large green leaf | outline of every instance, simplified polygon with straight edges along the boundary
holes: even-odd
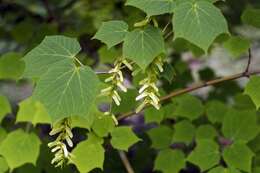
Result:
[[[223,123],[222,130],[222,131],[225,137],[230,139],[231,140],[241,140],[246,141],[246,142],[251,140],[254,139],[259,132],[259,128],[257,124],[257,119],[256,112],[254,111],[244,110],[240,110],[230,109],[225,116]]]
[[[57,66],[57,62],[63,61],[69,59],[73,59],[80,50],[80,46],[77,40],[75,39],[63,36],[46,36],[44,40],[35,48],[28,53],[24,58],[26,65],[25,71],[24,74],[25,77],[39,77],[43,75],[47,70],[53,66]]]
[[[95,168],[99,168],[103,169],[104,155],[105,151],[101,143],[96,140],[88,140],[82,142],[78,144],[72,153],[73,155],[72,160],[74,164],[75,164],[77,168],[81,173],[85,173],[90,171]]]
[[[173,13],[173,10],[175,6],[175,0],[127,0],[126,5],[133,6],[142,10],[149,16],[158,15],[168,13]]]
[[[36,88],[33,95],[36,100],[40,100],[44,105],[48,112],[53,122],[69,116],[86,116],[90,112],[91,108],[94,103],[99,91],[99,82],[98,78],[94,72],[88,67],[75,67],[72,62],[68,60],[69,61],[63,61],[57,64],[57,67],[52,68],[45,74],[42,77],[37,84]]]
[[[161,31],[157,28],[150,26],[149,26],[144,29],[136,29],[133,31],[128,33],[124,41],[123,48],[123,55],[124,57],[132,60],[138,64],[142,69],[144,69],[159,55],[165,52],[165,49],[163,37]]]
[[[196,140],[207,139],[213,139],[217,136],[217,132],[215,128],[214,127],[214,126],[208,124],[206,125],[202,125],[197,128],[196,133]]]
[[[179,122],[174,125],[174,130],[173,141],[176,142],[182,142],[188,144],[192,141],[195,135],[195,128],[191,122],[187,120],[182,120],[184,121]]]
[[[19,103],[19,108],[16,119],[16,122],[30,122],[34,125],[36,125],[38,123],[45,123],[50,124],[51,122],[51,121],[50,117],[45,108],[39,101],[37,101],[33,100],[31,97]]]
[[[3,142],[7,135],[7,133],[5,129],[4,128],[0,128],[0,144]]]
[[[249,149],[245,143],[241,142],[235,142],[235,143],[228,147],[224,150],[223,157],[225,161],[229,167],[233,167],[241,170],[244,171],[251,173],[252,159],[254,155],[254,153]]]
[[[6,114],[11,113],[11,106],[8,100],[5,96],[0,95],[0,124],[1,122],[6,115]]]
[[[92,128],[93,130],[98,136],[103,137],[107,136],[115,127],[115,124],[111,116],[109,115],[104,115],[97,117],[93,124]]]
[[[248,7],[243,13],[241,19],[242,17],[242,21],[246,24],[259,28],[260,28],[260,10],[259,8],[257,9],[250,7]]]
[[[228,33],[228,28],[227,23],[224,17],[221,13],[219,9],[215,7],[212,3],[204,0],[196,0],[198,1],[190,0],[186,0],[184,1],[180,1],[174,10],[173,23],[175,38],[183,38],[201,48],[206,52],[212,43],[216,38],[218,36],[223,33]]]
[[[250,76],[250,81],[248,83],[245,88],[245,94],[249,95],[255,104],[257,108],[257,110],[260,106],[260,91],[259,93],[260,87],[260,77],[258,76],[252,76],[251,78]]]
[[[128,31],[128,25],[124,21],[120,21],[114,20],[116,21],[103,22],[101,26],[98,31],[93,38],[97,39],[103,42],[110,48],[122,42],[124,39]]]
[[[127,151],[130,146],[131,146],[140,140],[135,134],[132,130],[131,127],[123,126],[122,126],[114,129],[111,133],[112,139],[111,138],[111,143],[113,147],[120,150],[124,150]]]
[[[25,133],[25,132],[21,130],[17,130],[8,134],[8,135],[5,140],[1,143],[0,148],[0,155],[2,155],[6,160],[10,168],[13,169],[22,165],[26,163],[31,163],[35,165],[40,151],[40,146],[41,142],[39,138],[33,133]]]
[[[0,61],[0,79],[12,79],[16,80],[20,78],[21,77],[24,70],[25,66],[24,62],[21,59],[22,55],[17,53],[11,52],[12,53],[8,53],[1,56]]]
[[[169,128],[168,126],[162,125],[161,126],[154,128],[153,128],[147,132],[152,142],[152,147],[158,149],[163,149],[167,148],[172,144],[173,140],[173,129]]]
[[[219,163],[220,159],[219,146],[212,140],[199,140],[196,147],[192,153],[188,156],[187,160],[192,163],[196,165],[198,165],[202,172],[203,171],[204,171],[210,168],[211,168]]]
[[[179,173],[180,170],[185,167],[185,156],[183,152],[179,150],[166,149],[161,151],[160,151],[155,161],[155,164],[154,169],[160,171],[161,171],[164,173]],[[172,164],[169,164],[170,163]]]
[[[145,109],[144,118],[145,118],[145,122],[146,124],[151,123],[156,123],[161,124],[159,123],[163,120],[164,116],[164,110],[162,109],[158,110],[152,107],[150,108]]]

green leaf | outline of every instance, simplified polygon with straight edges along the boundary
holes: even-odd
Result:
[[[159,15],[167,13],[173,13],[173,10],[175,6],[175,0],[127,0],[126,5],[132,6],[140,9],[146,13],[148,17],[156,15]]]
[[[253,101],[257,108],[257,110],[260,106],[260,94],[259,89],[260,91],[260,77],[258,76],[252,76],[251,75],[250,80],[247,84],[245,88],[245,94],[249,95]]]
[[[223,44],[224,48],[226,48],[232,56],[236,58],[248,52],[248,50],[250,47],[250,41],[244,38],[238,37],[232,37]]]
[[[77,40],[75,39],[63,36],[46,36],[44,40],[35,48],[28,53],[24,58],[26,65],[24,76],[25,77],[33,78],[33,77],[37,78],[40,77],[47,72],[47,70],[54,66],[58,66],[57,63],[66,60],[75,58],[76,54],[80,51],[80,46]]]
[[[138,64],[142,69],[144,69],[159,55],[165,52],[165,49],[163,37],[161,31],[157,28],[150,26],[149,26],[144,29],[136,29],[133,31],[128,33],[124,41],[123,48],[123,55],[124,57],[132,60]]]
[[[228,33],[228,28],[227,23],[224,17],[218,8],[217,8],[210,2],[203,0],[196,0],[198,1],[190,0],[186,0],[184,1],[180,1],[174,10],[173,23],[175,39],[179,38],[183,38],[201,48],[206,52],[210,46],[216,38],[218,36],[223,33]]]
[[[109,115],[104,115],[97,117],[93,124],[92,128],[93,130],[98,136],[103,137],[107,136],[115,127],[115,124],[111,116]]]
[[[0,61],[0,79],[11,79],[15,80],[19,79],[22,75],[24,71],[25,65],[25,64],[21,59],[22,55],[18,53],[10,52],[12,53],[8,53],[1,56]]]
[[[204,107],[201,101],[202,100],[200,100],[194,96],[190,95],[181,95],[183,96],[179,96],[173,99],[173,101],[176,105],[175,110],[173,108],[174,112],[174,115],[181,117],[184,117],[189,119],[190,120],[194,120],[196,119],[203,114],[204,110]]]
[[[95,168],[99,168],[103,169],[104,155],[105,151],[101,143],[95,140],[87,140],[78,144],[74,150],[72,151],[72,155],[75,157],[72,157],[72,161],[76,166],[79,171],[79,172],[84,173],[89,172],[93,169]]]
[[[222,123],[224,116],[228,109],[228,107],[223,103],[219,101],[215,100],[213,101],[211,101],[206,104],[206,113],[208,118],[210,122],[215,123]]]
[[[0,156],[0,173],[4,173],[8,171],[9,168],[7,163],[5,159],[4,158]]]
[[[145,109],[144,118],[145,118],[145,122],[146,124],[151,123],[156,123],[161,124],[159,123],[163,120],[164,116],[164,112],[163,109],[158,110],[152,107],[150,108]]]
[[[196,133],[196,140],[207,139],[213,139],[217,136],[217,132],[215,128],[214,127],[214,126],[207,124],[209,125],[202,125],[197,128]]]
[[[254,109],[255,111],[256,107],[255,105],[249,96],[242,93],[239,94],[234,97],[234,99],[235,103],[233,107],[236,109],[237,109],[246,110],[244,109],[250,110]]]
[[[231,140],[242,140],[246,142],[250,141],[250,140],[254,139],[259,132],[259,128],[257,124],[257,119],[256,113],[255,111],[245,110],[238,110],[230,109],[226,114],[223,122],[222,131],[225,137],[230,139]]]
[[[6,114],[11,113],[11,106],[8,100],[5,96],[0,95],[0,124],[1,122],[6,115]]]
[[[228,147],[224,149],[223,157],[225,161],[229,167],[233,167],[242,170],[242,171],[251,172],[252,159],[254,155],[254,153],[247,147],[245,143],[241,142],[235,142],[235,143]]]
[[[147,132],[152,142],[152,147],[156,149],[160,149],[167,148],[172,144],[173,138],[173,130],[167,126],[161,125],[161,126],[154,128],[151,129]]]
[[[256,9],[251,7],[248,7],[243,13],[241,19],[242,17],[242,21],[246,24],[259,28],[260,28],[260,9]]]
[[[82,67],[76,67],[69,61],[63,61],[58,64],[56,68],[52,68],[45,74],[42,77],[37,84],[36,88],[33,95],[35,99],[41,101],[47,110],[53,122],[60,120],[60,119],[72,116],[78,116],[87,117],[89,112],[90,112],[91,108],[94,103],[99,91],[99,82],[98,78],[94,72],[90,68],[86,66]]]
[[[115,21],[103,22],[102,24],[98,31],[93,38],[96,39],[97,39],[105,43],[108,47],[108,49],[122,42],[128,32],[128,24],[123,21],[113,20]]]
[[[111,143],[113,147],[120,150],[124,150],[127,151],[129,147],[136,143],[137,142],[141,140],[136,136],[134,132],[133,132],[131,127],[123,126],[121,126],[116,128],[111,132],[112,140],[111,138]]]
[[[33,133],[28,134],[21,130],[17,130],[8,134],[8,135],[2,143],[1,142],[0,149],[0,155],[2,155],[6,160],[11,170],[22,165],[26,163],[31,163],[35,165],[40,151],[40,146],[41,142],[39,138]]]
[[[5,129],[0,127],[0,144],[3,142],[7,135],[7,133]]]
[[[50,124],[51,122],[51,121],[50,117],[45,108],[39,101],[37,101],[33,100],[31,97],[19,103],[19,109],[17,113],[16,122],[30,122],[34,125],[38,124],[39,123],[45,124]]]
[[[219,167],[214,168],[207,173],[240,173],[240,171],[234,168],[224,168],[219,166]]]
[[[187,160],[192,163],[200,167],[200,170],[203,171],[207,170],[218,164],[220,160],[219,146],[213,141],[211,140],[199,140],[196,147],[194,151],[189,155]]]
[[[120,51],[114,48],[111,48],[108,50],[107,46],[103,46],[98,50],[98,54],[100,59],[100,63],[110,63],[112,64],[115,60],[116,58],[120,56]]]
[[[173,141],[176,142],[183,142],[187,144],[191,143],[195,135],[195,128],[191,122],[187,120],[182,120],[184,121],[179,122],[174,125],[174,130]]]
[[[154,171],[155,170],[161,171],[164,173],[179,173],[179,171],[183,168],[185,168],[185,156],[183,152],[179,150],[166,149],[161,151],[160,151],[155,161]],[[169,164],[170,163],[172,164]]]

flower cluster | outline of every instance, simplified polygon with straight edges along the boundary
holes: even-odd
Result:
[[[71,126],[70,119],[66,118],[55,124],[55,125],[50,133],[49,133],[51,136],[59,134],[55,141],[49,143],[48,145],[51,149],[52,148],[51,152],[55,153],[55,156],[51,162],[53,164],[55,164],[55,167],[63,167],[66,162],[71,159],[72,155],[71,154],[68,150],[65,141],[66,141],[69,147],[73,147],[73,143],[71,139],[73,138],[73,135],[71,130]]]
[[[114,68],[109,71],[110,77],[109,77],[106,79],[105,80],[106,83],[110,83],[109,87],[105,88],[106,89],[101,90],[101,94],[104,95],[110,96],[116,104],[116,105],[120,105],[121,99],[117,91],[117,88],[120,88],[122,91],[127,92],[127,88],[125,87],[123,83],[124,79],[122,72],[122,68],[125,66],[131,70],[132,70],[132,66],[131,65],[127,60],[123,58],[120,58],[116,60],[114,64]]]
[[[156,84],[158,80],[158,74],[161,72],[163,72],[163,61],[161,57],[157,57],[150,65],[147,69],[146,71],[147,77],[140,81],[139,83],[142,87],[139,90],[139,94],[136,98],[136,101],[143,100],[141,104],[137,107],[136,112],[137,113],[141,111],[145,106],[150,104],[151,105],[155,107],[155,108],[159,110],[160,109],[159,98],[159,90]]]

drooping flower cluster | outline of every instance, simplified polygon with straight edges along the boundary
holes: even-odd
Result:
[[[69,152],[67,148],[66,143],[67,143],[69,147],[73,147],[73,143],[71,139],[73,138],[73,134],[71,130],[71,124],[70,119],[66,118],[55,124],[55,125],[50,133],[49,133],[51,136],[59,134],[55,141],[49,143],[48,145],[51,149],[52,148],[51,152],[55,153],[55,156],[51,162],[53,164],[55,164],[55,167],[62,167],[66,164],[68,160],[70,160],[72,156],[70,152]]]
[[[117,88],[120,88],[122,91],[127,92],[127,88],[125,87],[123,83],[124,79],[122,72],[122,68],[125,66],[131,70],[132,70],[132,66],[131,65],[127,60],[123,58],[120,58],[116,60],[114,64],[114,68],[109,71],[110,77],[109,77],[106,79],[105,80],[106,83],[110,83],[108,87],[102,90],[101,89],[101,94],[104,95],[111,96],[116,105],[120,105],[121,99],[117,91]]]
[[[163,61],[161,57],[157,57],[150,65],[147,69],[146,71],[147,77],[140,81],[139,83],[142,87],[139,90],[139,94],[136,98],[136,101],[143,100],[141,104],[137,107],[136,112],[137,113],[141,111],[146,105],[151,105],[155,107],[155,108],[159,110],[160,109],[159,96],[160,96],[158,86],[157,88],[156,84],[158,80],[158,74],[161,72],[163,72]]]

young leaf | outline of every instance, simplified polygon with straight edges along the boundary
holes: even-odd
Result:
[[[207,139],[213,139],[217,136],[217,132],[215,128],[213,127],[215,126],[209,125],[202,125],[198,127],[196,131],[196,140]]]
[[[161,126],[154,128],[153,128],[147,132],[152,142],[152,147],[156,149],[162,149],[167,148],[172,144],[173,138],[173,130],[167,126],[161,125]]]
[[[158,110],[152,107],[150,108],[145,109],[144,118],[145,118],[145,122],[146,124],[151,123],[156,123],[161,124],[159,123],[163,120],[164,116],[164,112],[163,109]]]
[[[25,67],[25,63],[21,60],[22,55],[17,53],[12,52],[10,53],[4,54],[0,59],[0,79],[11,79],[16,80],[20,78],[21,77]]]
[[[124,150],[127,151],[130,146],[131,146],[140,140],[135,134],[130,127],[124,126],[126,127],[121,126],[114,129],[111,133],[112,139],[111,138],[111,143],[113,147],[120,150]]]
[[[208,173],[240,173],[240,171],[234,168],[224,168],[219,166],[219,167],[214,168],[209,171]]]
[[[111,116],[107,115],[105,115],[97,117],[93,124],[92,128],[93,130],[98,136],[103,137],[107,136],[109,132],[110,132],[115,128],[115,124]]]
[[[55,64],[58,66],[52,68],[45,74],[42,77],[39,81],[34,92],[34,98],[42,102],[47,110],[53,122],[55,122],[63,118],[74,116],[78,116],[87,117],[90,111],[92,106],[95,102],[95,100],[99,91],[99,82],[98,78],[94,72],[87,66],[83,67],[76,67],[68,60]]]
[[[108,47],[108,49],[122,42],[124,39],[128,31],[128,25],[124,21],[120,21],[114,20],[115,21],[103,22],[102,25],[98,31],[93,38],[96,39],[97,39],[105,43]]]
[[[186,0],[184,1],[180,1],[176,7],[175,7],[173,19],[173,24],[175,36],[175,39],[179,38],[183,38],[201,48],[206,52],[212,43],[216,38],[218,36],[223,33],[228,33],[228,28],[227,23],[224,17],[218,8],[217,8],[210,2],[203,0],[196,0],[198,1],[190,0]]]
[[[259,128],[257,124],[257,118],[256,113],[255,111],[243,110],[238,110],[230,109],[225,116],[223,123],[222,130],[223,133],[225,137],[231,140],[242,140],[246,142],[250,141],[250,140],[254,139],[259,132]]]
[[[0,156],[0,172],[3,173],[7,172],[9,168],[7,163],[5,159],[4,158]]]
[[[176,105],[174,112],[174,114],[178,116],[187,118],[190,120],[194,120],[196,119],[203,114],[204,110],[204,107],[201,101],[202,100],[200,100],[194,96],[190,95],[184,95],[177,97],[173,99],[173,101]]]
[[[195,135],[195,128],[191,122],[187,120],[182,120],[184,121],[179,122],[174,125],[174,130],[173,141],[176,142],[183,142],[187,144],[189,144],[193,139]]]
[[[215,100],[213,101],[211,101],[206,104],[206,113],[208,118],[210,122],[215,123],[222,123],[224,116],[228,109],[228,107],[223,103],[219,101]]]
[[[51,68],[53,66],[57,66],[56,62],[57,63],[68,59],[73,59],[80,50],[81,49],[79,44],[77,40],[75,39],[63,36],[46,36],[44,40],[35,48],[28,53],[24,58],[26,66],[24,74],[24,77],[28,77],[31,78],[35,77],[36,78],[40,77],[47,72],[47,70]]]
[[[224,150],[223,157],[225,161],[229,167],[233,167],[250,173],[251,171],[252,159],[254,155],[254,153],[249,149],[245,143],[241,142],[235,142],[235,143],[228,147]]]
[[[251,78],[250,76],[250,81],[248,83],[245,88],[245,94],[249,95],[255,104],[257,108],[257,110],[260,106],[260,91],[259,93],[260,87],[260,77],[258,76],[252,76]]]
[[[165,49],[163,37],[161,31],[157,28],[150,26],[149,26],[144,29],[136,29],[133,31],[128,33],[124,41],[123,48],[123,55],[124,57],[132,60],[138,64],[142,69],[145,69],[154,59],[157,56],[165,52]]]
[[[155,161],[154,171],[155,170],[161,171],[164,173],[179,173],[180,170],[185,167],[185,156],[183,152],[179,150],[166,149],[161,151],[160,151]],[[172,164],[169,164],[170,163]]]
[[[231,37],[230,39],[225,42],[223,46],[229,51],[232,56],[236,58],[248,52],[248,50],[250,47],[250,41],[244,38],[238,37]]]
[[[11,106],[8,100],[5,96],[0,95],[0,124],[1,122],[6,115],[6,114],[11,113]]]
[[[39,138],[33,133],[28,134],[21,130],[17,130],[8,134],[8,135],[2,143],[1,142],[0,149],[0,155],[2,155],[6,160],[11,170],[22,165],[26,163],[31,163],[35,165],[40,151],[40,146],[41,142]]]
[[[5,129],[4,128],[0,128],[0,144],[3,142],[7,135],[7,133]]]
[[[196,147],[194,151],[189,155],[187,160],[192,163],[200,167],[200,170],[203,171],[207,170],[218,164],[220,160],[219,146],[213,141],[211,140],[199,140]]]
[[[72,157],[72,161],[76,166],[79,171],[83,173],[84,172],[90,172],[91,170],[95,168],[99,168],[103,169],[104,155],[105,151],[101,143],[95,140],[87,140],[78,144],[74,150],[72,151],[72,155],[75,157]]]
[[[251,7],[248,7],[243,13],[241,19],[242,17],[242,21],[246,24],[259,28],[260,28],[260,9],[255,9]]]
[[[146,13],[148,17],[156,15],[159,15],[167,13],[173,13],[173,10],[175,6],[175,0],[127,0],[126,5],[133,6],[140,9]]]
[[[16,122],[30,122],[34,125],[38,124],[39,123],[43,123],[50,124],[51,122],[51,121],[50,117],[45,108],[39,101],[37,101],[33,100],[31,97],[19,103],[19,109],[17,113]]]

